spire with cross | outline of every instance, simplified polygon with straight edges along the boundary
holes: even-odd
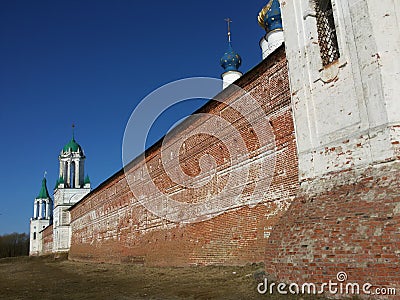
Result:
[[[227,25],[228,47],[223,56],[220,58],[220,63],[225,72],[221,75],[223,79],[223,88],[225,88],[232,83],[242,76],[242,73],[238,69],[241,64],[241,58],[238,53],[233,50],[231,43],[231,25],[232,21],[230,18],[226,18]]]
[[[75,125],[76,124],[72,123],[72,138],[74,141],[74,133]]]
[[[227,27],[228,31],[227,36],[228,34],[228,41],[230,44],[231,40],[231,34],[230,27],[230,23],[232,23],[232,21],[229,17],[224,20],[227,22]]]

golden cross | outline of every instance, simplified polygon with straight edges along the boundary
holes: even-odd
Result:
[[[230,23],[233,21],[229,18],[225,19],[226,23],[227,21],[228,31],[228,41],[231,42],[231,38]]]

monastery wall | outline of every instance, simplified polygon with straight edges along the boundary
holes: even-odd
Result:
[[[251,262],[260,262],[264,260],[265,246],[273,226],[277,223],[298,192],[298,179],[296,147],[290,99],[287,64],[283,46],[269,58],[265,60],[236,82],[238,86],[249,92],[258,102],[268,117],[274,133],[276,145],[271,153],[261,151],[254,132],[242,115],[231,109],[221,102],[211,101],[198,112],[221,116],[240,132],[248,150],[248,158],[240,165],[230,165],[229,152],[225,145],[218,139],[208,134],[198,134],[187,139],[179,154],[180,165],[188,176],[194,176],[200,173],[199,159],[206,154],[213,155],[217,166],[217,173],[211,181],[201,188],[193,189],[183,188],[170,180],[161,162],[161,143],[156,144],[147,151],[145,162],[138,159],[131,163],[127,174],[133,181],[133,189],[145,189],[141,176],[142,168],[147,165],[152,179],[162,192],[183,203],[193,203],[206,201],[220,192],[231,187],[225,185],[227,177],[245,166],[276,156],[276,164],[270,185],[262,186],[263,195],[258,204],[233,206],[215,217],[198,223],[173,223],[155,215],[142,206],[129,188],[123,169],[111,177],[77,204],[70,209],[72,236],[69,258],[76,260],[84,260],[114,262],[136,262],[151,265],[166,265],[175,266],[217,264],[245,264]],[[248,200],[257,181],[265,180],[268,175],[251,168],[249,177],[240,178],[239,182],[244,186],[243,197]],[[202,116],[196,120],[180,125],[170,143],[174,144],[179,138],[187,136],[205,120]],[[229,102],[235,101],[238,95],[229,88],[219,95]],[[229,129],[226,135],[230,135]]]
[[[51,225],[47,227],[41,232],[41,238],[42,244],[41,255],[45,255],[52,254],[53,252],[53,225]]]
[[[215,264],[240,265],[252,262],[265,262],[265,271],[277,282],[320,285],[332,281],[337,282],[337,274],[345,271],[348,283],[371,283],[373,287],[393,287],[400,291],[400,107],[399,96],[400,62],[400,39],[397,1],[388,0],[332,1],[332,14],[335,28],[326,29],[330,22],[318,24],[315,0],[281,1],[285,44],[234,83],[255,97],[263,113],[249,105],[239,112],[226,105],[236,103],[243,95],[230,87],[216,96],[227,102],[211,101],[197,112],[206,115],[181,123],[164,145],[161,141],[152,146],[145,154],[111,177],[69,209],[71,220],[71,243],[69,259],[86,261],[136,263],[157,266],[178,266]],[[208,133],[216,130],[210,126],[202,133],[190,135],[206,123],[207,115],[219,116],[229,123],[230,127],[221,127],[221,136],[235,142],[233,132],[238,131],[247,150],[245,158],[239,163],[232,163],[231,150],[222,140]],[[254,124],[261,124],[267,115],[276,142],[261,146]],[[171,180],[169,170],[182,168],[186,177],[193,178],[204,185],[200,187],[183,186]],[[154,194],[149,193],[149,180],[143,175],[146,168],[158,191],[177,202],[163,202]],[[52,252],[52,226],[43,231],[43,253]],[[321,58],[324,42],[326,47],[337,52],[337,57],[326,64]],[[213,156],[216,173],[205,172],[200,166],[207,156]],[[225,201],[231,204],[216,211],[206,207],[224,191],[227,196],[219,199],[218,205]],[[181,211],[180,204],[207,204],[192,215]],[[318,35],[318,26],[338,36],[329,44]],[[154,195],[150,202],[166,215],[157,215],[143,204],[146,195]],[[259,166],[276,158],[272,174],[261,172]],[[177,155],[178,159],[164,165],[162,155],[164,149],[172,156]],[[233,205],[229,200],[237,195],[237,186],[243,187],[241,202]],[[186,139],[177,152],[171,150],[182,138]],[[182,217],[184,222],[175,222],[166,216]],[[244,111],[255,118],[253,124],[243,115]],[[260,184],[262,193],[253,193]],[[239,175],[249,166],[249,174]],[[234,186],[229,181],[230,175],[234,177]],[[196,216],[200,222],[192,222]]]

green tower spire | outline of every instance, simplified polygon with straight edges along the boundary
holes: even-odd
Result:
[[[84,184],[90,184],[90,179],[88,175],[86,175],[86,177],[84,179]]]
[[[37,195],[36,199],[46,199],[50,198],[47,188],[46,182],[46,178],[43,178],[42,183],[41,189],[38,196]]]

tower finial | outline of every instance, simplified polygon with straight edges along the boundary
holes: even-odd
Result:
[[[227,49],[222,57],[221,56],[220,63],[225,72],[221,76],[223,80],[223,87],[224,89],[229,85],[235,81],[243,75],[238,69],[241,64],[241,58],[238,53],[233,50],[231,43],[231,32],[230,23],[233,21],[229,18],[226,18],[228,33],[228,45]]]
[[[263,7],[258,16],[258,22],[261,27],[265,29],[266,33],[261,39],[260,44],[262,51],[262,58],[264,59],[277,49],[284,41],[283,27],[282,20],[280,5],[279,0],[269,0],[267,4]]]
[[[228,40],[229,44],[231,41],[231,37],[230,24],[232,21],[230,18],[228,18],[224,20],[227,22],[228,29],[228,33],[227,34],[228,36]]]
[[[74,131],[75,125],[76,124],[72,123],[72,138],[74,141]]]
[[[47,172],[46,170],[44,173],[44,178],[46,178]]]

